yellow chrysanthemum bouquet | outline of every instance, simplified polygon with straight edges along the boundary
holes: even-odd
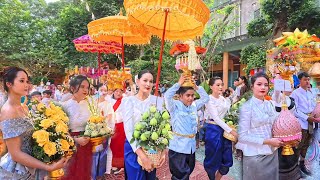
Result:
[[[88,97],[87,99],[88,105],[91,115],[89,119],[85,128],[84,136],[90,137],[90,141],[93,145],[93,152],[97,151],[96,150],[96,146],[102,144],[105,139],[112,134],[112,129],[107,126],[107,122],[105,121],[105,117],[101,114],[98,108],[97,100],[93,99],[92,97]]]
[[[33,107],[32,111],[30,111],[29,115],[34,127],[34,131],[32,136],[33,140],[33,144],[32,155],[43,162],[47,163],[51,163],[60,159],[65,156],[71,156],[76,149],[76,147],[73,139],[70,135],[68,131],[68,127],[69,119],[66,114],[61,107],[51,102],[47,108],[43,103],[31,104]],[[60,170],[60,175],[63,174],[63,170]]]

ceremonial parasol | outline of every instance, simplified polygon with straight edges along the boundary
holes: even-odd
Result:
[[[149,44],[151,36],[145,31],[143,26],[137,24],[134,28],[129,22],[127,16],[123,16],[120,11],[120,14],[115,16],[110,16],[96,20],[92,21],[88,24],[88,31],[93,40],[100,42],[101,41],[113,41],[121,43],[122,51],[122,67],[124,71],[125,62],[124,61],[124,44],[132,45],[136,45]]]
[[[82,36],[73,40],[73,42],[75,45],[77,51],[83,52],[98,53],[98,74],[100,75],[101,54],[101,53],[110,54],[118,54],[122,53],[122,49],[120,44],[116,42],[112,41],[106,42],[99,42],[99,43],[92,40],[89,35],[86,35]]]
[[[188,40],[193,39],[197,36],[201,36],[203,33],[204,27],[209,19],[210,15],[210,11],[206,5],[202,1],[198,0],[168,0],[164,1],[154,0],[124,0],[124,5],[130,22],[143,24],[151,34],[152,34],[162,38],[161,45],[158,69],[157,77],[156,82],[156,89],[155,93],[158,94],[158,87],[160,78],[164,41],[167,40],[173,41],[180,40]]]

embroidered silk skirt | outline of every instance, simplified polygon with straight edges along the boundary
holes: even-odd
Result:
[[[214,177],[217,170],[221,173],[219,174],[225,175],[228,173],[229,169],[233,164],[232,149],[232,142],[229,140],[223,137],[223,133],[224,131],[220,126],[212,124],[207,124],[206,126],[205,143],[205,153],[204,166],[207,173],[210,179],[214,179]]]
[[[243,180],[279,180],[279,166],[278,155],[278,151],[274,151],[274,153],[270,155],[245,156],[243,158]]]

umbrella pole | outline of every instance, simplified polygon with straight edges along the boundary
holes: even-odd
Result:
[[[125,58],[124,60],[124,44],[123,35],[121,38],[122,54],[122,67],[124,73]]]
[[[101,55],[99,51],[98,53],[98,76],[100,76],[101,60]]]
[[[156,86],[155,93],[154,93],[157,97],[158,95],[159,83],[160,79],[161,69],[163,54],[164,42],[164,40],[166,29],[167,18],[169,11],[167,8],[165,11],[165,14],[164,27],[163,31],[161,43],[160,55],[159,58],[158,69],[156,81]]]

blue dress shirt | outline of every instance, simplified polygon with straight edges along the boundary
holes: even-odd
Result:
[[[177,82],[172,87],[168,89],[164,96],[167,109],[170,113],[171,117],[171,121],[172,131],[184,135],[191,135],[197,133],[197,111],[202,107],[209,101],[209,96],[201,86],[197,91],[200,95],[200,99],[196,100],[190,106],[186,106],[179,100],[174,100],[173,98],[177,91],[179,90],[180,86]],[[189,154],[193,154],[196,149],[196,142],[195,137],[191,138],[184,137],[173,134],[173,139],[169,143],[169,149],[176,152],[180,153]]]

